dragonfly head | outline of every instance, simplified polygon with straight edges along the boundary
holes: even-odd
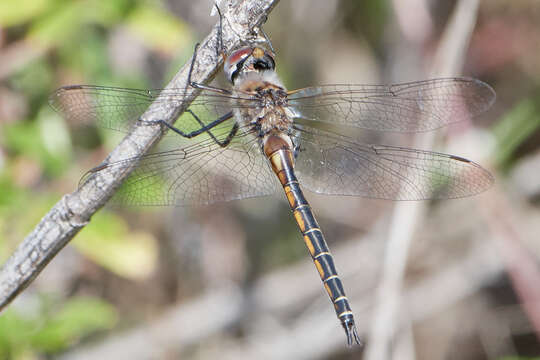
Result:
[[[251,72],[261,72],[270,70],[271,71],[275,69],[274,57],[272,53],[258,46],[246,46],[234,51],[226,60],[224,66],[224,71],[229,81],[234,84],[239,75]]]

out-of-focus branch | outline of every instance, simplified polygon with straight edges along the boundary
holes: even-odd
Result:
[[[527,248],[526,243],[527,232],[523,230],[526,227],[522,225],[524,217],[519,216],[504,193],[500,191],[496,191],[486,200],[487,206],[483,207],[483,211],[490,229],[493,233],[493,239],[505,263],[505,267],[512,285],[533,328],[537,339],[540,340],[540,290],[537,285],[540,283],[540,267],[535,258]]]
[[[389,239],[384,262],[380,286],[377,293],[377,306],[374,313],[373,322],[368,338],[368,346],[366,354],[366,360],[389,359],[390,348],[397,324],[397,311],[400,301],[403,280],[409,249],[416,225],[419,221],[425,208],[423,203],[409,203],[405,202],[396,204],[389,232]],[[470,36],[475,24],[478,5],[478,0],[462,0],[458,2],[437,50],[434,63],[430,72],[430,76],[451,76],[459,73]],[[434,134],[420,134],[415,140],[415,145],[420,148],[430,148],[434,141]]]
[[[133,169],[128,169],[108,178],[93,176],[74,192],[65,196],[46,214],[35,228],[24,240],[0,270],[0,311],[12,301],[44,268],[54,257],[89,221],[92,215],[104,205]],[[246,0],[227,5],[221,5],[221,9],[224,14],[223,29],[223,44],[225,53],[254,36],[253,30],[262,24],[279,0]],[[141,155],[163,136],[160,127],[145,127],[135,127],[108,156],[107,161],[112,162],[126,158],[126,154],[130,157]],[[193,69],[192,79],[199,83],[208,83],[215,76],[223,59],[217,52],[218,24],[200,45]],[[153,109],[142,116],[149,120],[164,120],[172,124],[197,96],[199,91],[193,90],[178,107],[166,109]],[[166,88],[186,88],[191,59],[175,76],[168,84]]]

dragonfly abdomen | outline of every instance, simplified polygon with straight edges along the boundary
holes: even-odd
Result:
[[[264,143],[264,151],[271,164],[273,170],[279,178],[284,190],[294,217],[299,227],[306,245],[326,290],[334,306],[337,316],[345,330],[349,346],[354,342],[360,343],[352,312],[341,281],[337,273],[333,258],[311,208],[304,196],[294,172],[294,159],[291,145],[286,136],[273,134],[266,137]]]

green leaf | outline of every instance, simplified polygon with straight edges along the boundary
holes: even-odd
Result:
[[[15,74],[10,80],[11,83],[15,89],[20,92],[23,92],[31,101],[32,108],[43,104],[45,99],[44,94],[49,92],[54,81],[54,76],[52,68],[45,60],[44,58],[39,58],[28,63]]]
[[[50,156],[46,165],[47,169],[56,174],[68,166],[68,162],[71,157],[70,155],[72,150],[70,134],[64,121],[61,117],[55,115],[53,111],[48,108],[44,108],[39,112],[37,121],[41,139],[45,149]]]
[[[96,28],[89,28],[80,35],[79,39],[71,39],[58,49],[59,57],[63,65],[68,67],[73,71],[79,72],[78,77],[91,79],[92,82],[101,83],[110,83],[112,75],[108,58],[106,42]],[[84,41],[85,46],[81,47],[79,44]]]
[[[45,11],[50,1],[48,0],[21,0],[13,1],[5,0],[0,2],[0,27],[7,27],[24,23],[29,21],[36,17],[44,11]]]
[[[83,1],[55,1],[57,6],[53,9],[47,12],[47,15],[34,22],[29,32],[28,37],[35,46],[42,46],[46,48],[52,46],[58,46],[72,39],[76,40],[82,36],[93,25],[99,25],[103,27],[110,27],[122,21],[133,5],[134,1],[130,0],[102,1]],[[83,30],[84,26],[88,27]]]
[[[15,358],[13,359],[35,358],[35,351],[52,353],[65,349],[66,347],[93,332],[112,328],[117,322],[118,316],[114,307],[99,299],[87,297],[78,297],[67,300],[64,304],[54,306],[54,310],[44,306],[40,306],[35,309],[26,308],[24,313],[11,308],[5,311],[0,318],[0,359]]]
[[[45,151],[40,141],[40,137],[39,130],[36,123],[32,122],[19,122],[17,123],[11,124],[4,127],[4,140],[7,147],[12,153],[12,155],[24,155],[29,156],[35,159],[39,159],[40,155]]]
[[[538,109],[536,103],[531,99],[525,99],[519,103],[503,117],[499,123],[495,126],[493,131],[497,140],[497,151],[495,155],[496,165],[501,168],[507,168],[510,164],[512,156],[517,148],[532,134],[540,128],[540,118]]]
[[[154,6],[141,5],[131,13],[127,21],[128,28],[145,42],[147,46],[163,52],[170,53],[183,48],[191,44],[192,36],[187,25],[186,25],[177,18],[162,10]]]
[[[28,157],[38,161],[40,165],[44,168],[46,174],[50,176],[56,176],[66,169],[69,164],[70,156],[70,149],[69,138],[66,133],[50,134],[51,126],[55,128],[54,123],[46,126],[39,122],[22,122],[11,125],[5,127],[5,141],[7,148],[15,154]],[[58,135],[57,144],[53,145],[54,140],[50,138]],[[58,124],[57,128],[63,126]],[[44,141],[48,142],[47,146]],[[46,117],[43,121],[47,121]]]
[[[101,212],[92,218],[92,222],[86,227],[72,243],[80,252],[97,263],[120,276],[132,279],[139,279],[148,277],[156,268],[158,251],[157,246],[157,241],[151,234],[143,232],[130,232],[126,223],[122,218],[109,212]]]
[[[12,181],[7,177],[11,172],[4,174],[0,174],[0,215],[2,215],[4,207],[7,207],[14,204],[21,194],[20,193],[19,189],[16,188]]]
[[[31,337],[35,330],[36,322],[31,318],[21,316],[11,309],[7,309],[0,317],[0,359],[16,358],[16,355],[31,347]]]
[[[127,13],[134,2],[131,0],[117,0],[113,1],[84,1],[85,10],[84,15],[86,22],[99,24],[106,27],[113,25],[121,21]]]
[[[83,17],[79,15],[84,13],[84,2],[74,1],[63,4],[53,11],[49,12],[49,15],[38,21],[33,24],[28,33],[28,37],[35,46],[41,46],[46,48],[51,46],[60,44],[69,38],[80,32],[80,28],[83,22]]]
[[[35,347],[47,352],[55,352],[63,349],[75,341],[95,331],[112,328],[117,323],[117,314],[115,308],[99,299],[83,297],[70,299],[56,314],[54,314],[45,322],[44,326],[32,337],[32,343]]]

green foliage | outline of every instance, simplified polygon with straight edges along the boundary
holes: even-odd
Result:
[[[66,42],[63,46],[58,49],[58,57],[63,65],[69,69],[82,79],[88,79],[83,81],[84,82],[109,84],[114,83],[114,74],[110,66],[107,53],[107,47],[102,35],[98,29],[94,27],[88,27],[88,29],[79,35],[78,38],[73,38]],[[85,43],[84,47],[79,46],[80,42]]]
[[[538,106],[533,99],[525,99],[512,108],[497,124],[494,128],[493,132],[497,140],[497,150],[495,154],[495,162],[498,167],[502,169],[508,168],[511,164],[516,149],[530,136],[540,128],[540,119]]]
[[[69,299],[66,303],[54,307],[42,306],[47,302],[42,302],[39,311],[20,311],[9,308],[0,318],[0,358],[5,359],[9,358],[16,359],[28,358],[34,351],[51,354],[62,350],[92,333],[112,328],[117,321],[117,313],[113,307],[99,299],[83,297]]]
[[[343,21],[346,27],[357,34],[360,37],[364,36],[368,39],[370,43],[378,43],[383,35],[388,16],[390,12],[390,8],[387,1],[373,0],[368,0],[366,1],[351,1],[343,4]]]
[[[126,0],[118,1],[68,1],[70,0],[56,1],[50,0],[47,13],[40,17],[35,19],[28,34],[30,39],[43,47],[60,46],[70,41],[76,41],[78,36],[84,33],[83,28],[91,25],[110,26],[122,20],[130,8],[130,4],[134,4],[134,1]]]
[[[13,2],[9,1],[0,1],[0,26],[5,27],[17,25],[27,22],[43,13],[52,2],[48,0],[18,0],[15,7]]]
[[[177,18],[173,16],[168,12],[155,6],[142,5],[137,7],[130,15],[127,21],[127,25],[132,32],[138,35],[144,41],[146,45],[160,51],[171,53],[180,48],[184,48],[191,43],[191,35],[187,26]]]
[[[59,175],[69,165],[71,147],[69,141],[69,136],[67,133],[62,120],[58,120],[46,117],[36,122],[23,122],[4,127],[4,141],[10,151],[14,155],[31,158],[39,162],[43,168],[46,175],[53,176]]]
[[[80,297],[71,299],[60,309],[51,316],[41,330],[34,335],[33,339],[37,348],[42,349],[46,352],[52,352],[60,350],[66,347],[74,341],[90,333],[98,330],[111,328],[116,323],[117,317],[114,308],[102,301],[98,299]]]
[[[92,222],[86,227],[72,243],[78,250],[86,256],[110,271],[122,277],[133,279],[139,279],[144,278],[153,272],[157,264],[157,260],[158,252],[156,239],[150,234],[145,232],[130,231],[125,221],[119,216],[112,213],[103,211],[97,214],[92,218]]]
[[[39,109],[40,106],[42,106],[46,99],[46,95],[50,90],[54,83],[54,76],[52,68],[44,59],[40,58],[30,62],[11,77],[10,83],[16,90],[25,94],[30,101],[31,110]]]

